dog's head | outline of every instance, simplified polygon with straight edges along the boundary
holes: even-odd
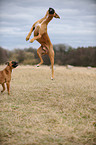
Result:
[[[57,18],[61,19],[60,18],[58,14],[57,14],[53,8],[49,8],[48,12],[50,16]]]
[[[6,64],[12,69],[16,68],[18,66],[18,62],[14,61],[9,61],[4,64]]]

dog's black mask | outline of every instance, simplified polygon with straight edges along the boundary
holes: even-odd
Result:
[[[49,8],[49,14],[54,14],[55,10],[53,8]]]
[[[12,67],[15,68],[18,66],[18,62],[12,61]]]

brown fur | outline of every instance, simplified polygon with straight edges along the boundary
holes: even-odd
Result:
[[[18,63],[14,61],[11,61],[6,63],[7,65],[5,69],[1,71],[0,72],[0,84],[2,85],[3,89],[1,92],[1,93],[5,91],[5,84],[6,82],[8,94],[10,94],[10,85],[11,77],[12,69],[18,66]],[[15,62],[15,66],[13,66],[14,64]]]
[[[26,41],[29,40],[30,37],[32,32],[33,32],[34,29],[34,37],[30,40],[31,44],[34,40],[36,40],[42,45],[38,48],[37,53],[39,57],[41,62],[36,66],[40,66],[43,62],[42,55],[48,54],[47,55],[49,56],[51,64],[52,70],[52,75],[51,79],[55,78],[54,77],[54,71],[53,67],[54,63],[54,53],[53,46],[47,33],[47,26],[49,22],[54,18],[52,17],[59,18],[60,18],[56,13],[54,10],[54,14],[49,14],[49,10],[48,10],[45,16],[41,19],[35,22],[32,27],[29,33],[26,38]]]

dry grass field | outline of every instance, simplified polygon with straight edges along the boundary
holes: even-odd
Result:
[[[49,66],[41,66],[39,69],[34,66],[19,66],[13,70],[12,76],[11,87],[11,92],[10,96],[7,95],[7,91],[0,95],[0,145],[96,145],[96,68],[89,69],[82,67],[73,67],[72,69],[68,69],[63,66],[55,66],[55,79],[53,80],[50,79],[51,75],[51,71]],[[5,66],[0,66],[1,71]],[[0,91],[2,89],[0,84]]]

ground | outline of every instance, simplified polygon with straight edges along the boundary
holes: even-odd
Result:
[[[6,91],[0,95],[0,127],[1,145],[95,145],[96,143],[96,68],[90,68],[90,69],[82,67],[73,67],[69,69],[63,66],[55,66],[55,79],[51,81],[51,73],[50,66],[42,66],[38,68],[34,66],[19,66],[13,70],[12,74],[11,87],[11,91],[9,96]],[[1,71],[5,66],[0,66]],[[2,88],[0,84],[0,92]]]

